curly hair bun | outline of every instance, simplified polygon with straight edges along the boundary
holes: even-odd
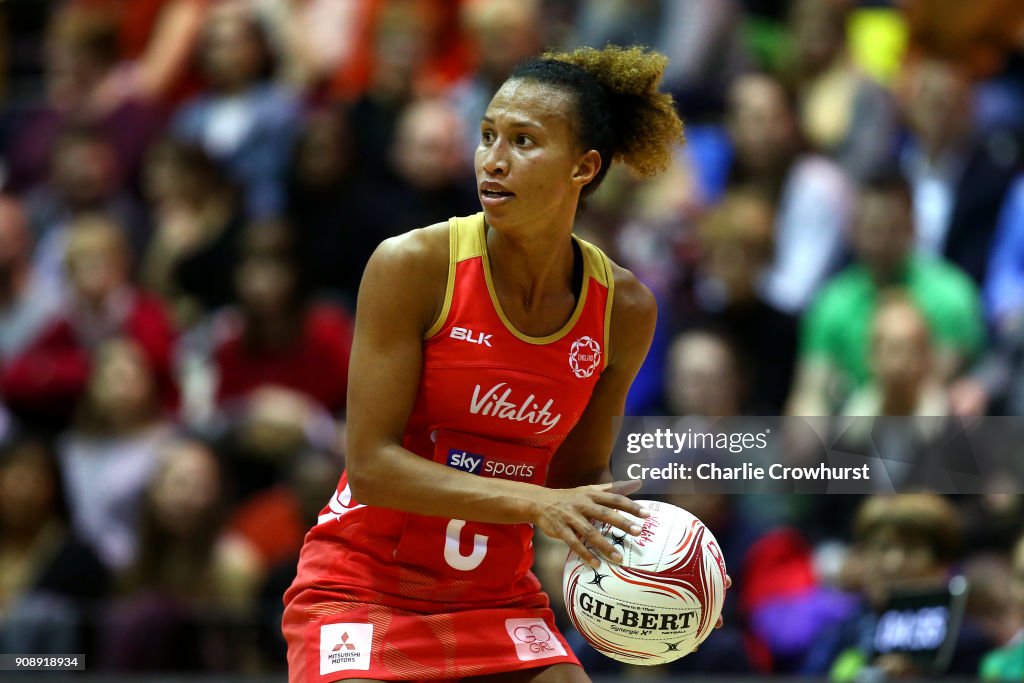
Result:
[[[546,53],[541,58],[571,64],[591,74],[607,93],[614,139],[613,151],[614,159],[623,162],[641,176],[648,177],[665,170],[671,162],[673,145],[684,142],[683,124],[678,115],[671,95],[659,90],[662,77],[668,61],[666,56],[642,47],[624,47],[609,45],[602,49],[583,47],[567,53]]]

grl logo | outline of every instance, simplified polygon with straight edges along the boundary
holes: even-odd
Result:
[[[535,618],[507,619],[505,623],[506,630],[516,649],[518,658],[522,661],[529,661],[553,657],[566,656],[566,652],[561,643],[551,632],[548,626],[542,619]]]
[[[589,336],[583,336],[573,342],[569,354],[569,367],[577,378],[590,378],[599,365],[602,357],[601,348],[598,342]]]

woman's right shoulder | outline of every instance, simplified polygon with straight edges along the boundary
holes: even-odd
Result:
[[[366,303],[377,309],[390,310],[396,299],[401,301],[402,315],[411,314],[414,319],[422,321],[424,330],[428,328],[443,307],[449,274],[449,225],[445,221],[383,240],[377,247],[366,266],[360,287],[357,310]]]
[[[374,265],[389,271],[394,270],[407,276],[414,276],[422,274],[440,274],[447,277],[449,258],[449,223],[446,221],[410,231],[384,240],[376,248],[367,267]]]

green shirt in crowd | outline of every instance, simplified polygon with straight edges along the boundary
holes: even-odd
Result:
[[[1024,642],[1017,642],[989,653],[982,661],[980,674],[982,679],[986,681],[1024,681]]]
[[[879,290],[867,269],[859,263],[845,269],[826,284],[805,315],[802,326],[801,360],[824,358],[847,374],[851,388],[861,385],[869,378],[870,332],[879,297]],[[971,279],[958,268],[946,261],[916,255],[909,258],[902,276],[891,286],[904,290],[923,312],[929,324],[936,348],[953,350],[966,358],[973,358],[983,348],[985,332],[978,290]]]

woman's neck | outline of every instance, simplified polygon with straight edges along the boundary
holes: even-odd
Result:
[[[571,290],[574,256],[571,238],[571,230],[549,230],[533,232],[529,234],[504,231],[492,228],[486,231],[486,241],[493,279],[500,289],[513,297],[517,303],[527,310],[534,309],[550,297],[564,294],[567,289]]]

